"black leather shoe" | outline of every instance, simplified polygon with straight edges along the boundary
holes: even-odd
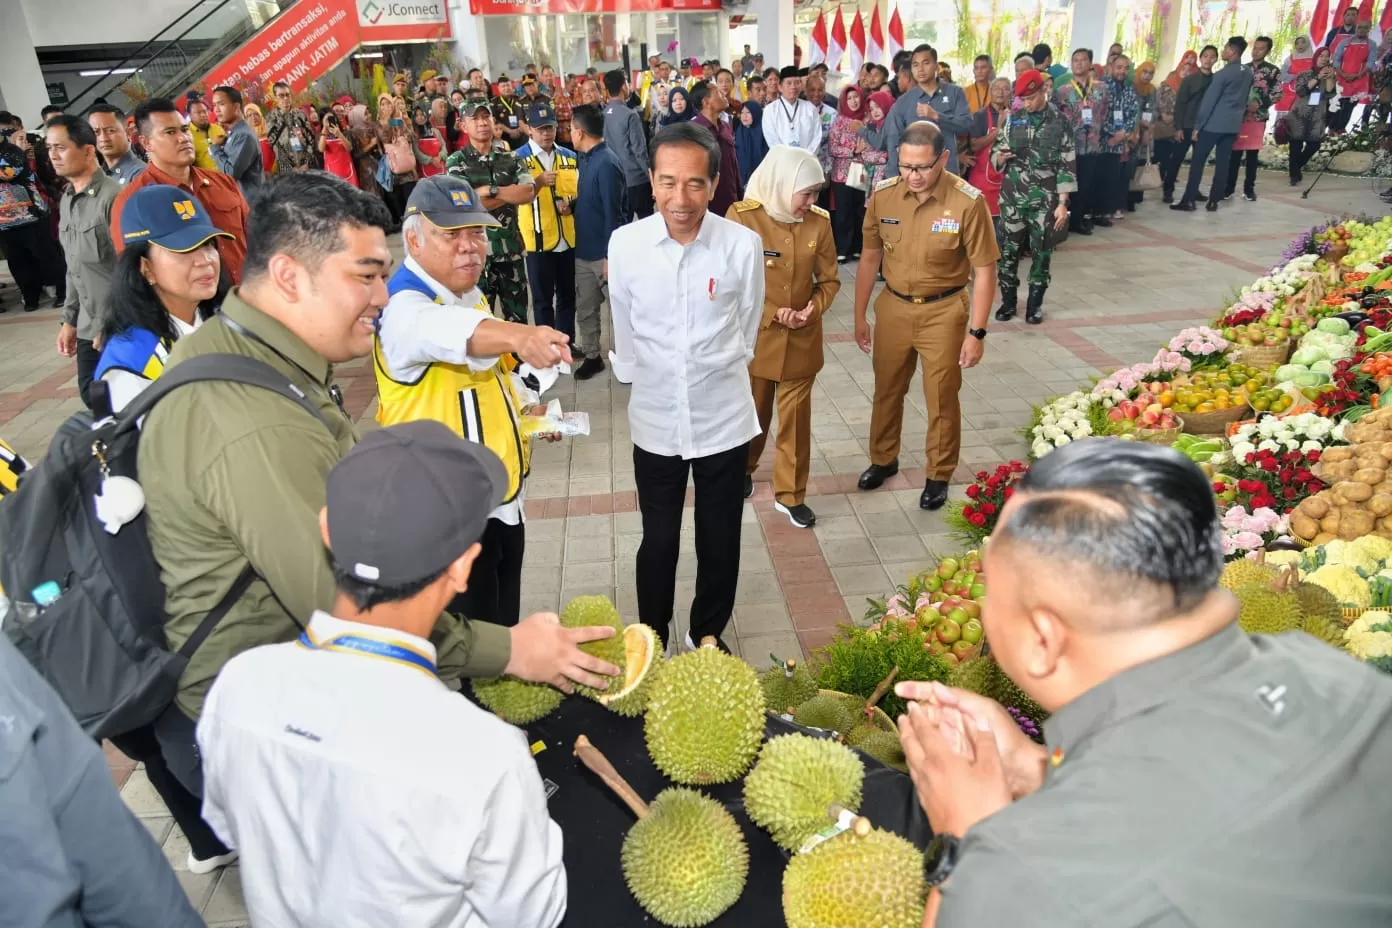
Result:
[[[877,489],[889,478],[898,473],[899,467],[897,459],[886,465],[871,464],[860,476],[858,482],[858,489],[865,491]]]
[[[1114,226],[1113,220],[1108,216],[1097,216],[1092,219],[1092,225],[1105,228]]]
[[[1093,228],[1091,220],[1085,217],[1079,221],[1079,223],[1075,231],[1079,234],[1086,236],[1093,235]]]
[[[1173,203],[1173,191],[1168,191],[1163,193],[1162,198],[1162,202],[1165,204],[1169,204]]]
[[[1026,323],[1032,325],[1042,324],[1043,319],[1043,303],[1047,288],[1041,285],[1033,284],[1029,288],[1026,312]]]
[[[574,378],[578,380],[587,380],[606,370],[605,362],[599,356],[584,358],[574,372]]]
[[[752,476],[746,475],[744,479],[744,498],[749,499],[752,495],[754,491]]]
[[[1196,207],[1195,202],[1187,199],[1183,199],[1177,203],[1171,204],[1170,209],[1177,211],[1195,211]]]
[[[1009,321],[1016,316],[1018,309],[1018,301],[1017,290],[1002,287],[1002,302],[995,314],[995,319],[1002,322]]]
[[[1205,211],[1210,212],[1216,212],[1219,208],[1219,204],[1216,202],[1211,200],[1206,203]]]
[[[920,498],[919,504],[921,509],[928,510],[938,510],[946,503],[948,496],[948,481],[927,480]]]
[[[1198,191],[1195,198],[1196,202],[1199,201],[1206,201],[1209,197],[1208,193],[1202,191]]]

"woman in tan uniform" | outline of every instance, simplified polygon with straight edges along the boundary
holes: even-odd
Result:
[[[765,301],[750,376],[761,432],[751,441],[745,489],[747,498],[752,492],[752,477],[764,448],[776,395],[779,422],[774,473],[775,508],[799,527],[811,527],[816,516],[804,501],[811,456],[811,391],[815,376],[824,364],[821,316],[827,311],[840,288],[835,244],[828,212],[814,205],[826,179],[814,153],[786,146],[774,146],[748,180],[745,199],[731,206],[727,218],[755,231],[762,238],[765,261]]]

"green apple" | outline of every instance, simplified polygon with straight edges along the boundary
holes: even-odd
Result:
[[[979,619],[973,618],[962,624],[961,629],[961,640],[965,641],[973,645],[979,643],[984,634],[984,628]]]
[[[961,626],[959,622],[950,618],[939,620],[935,630],[938,640],[945,646],[950,646],[959,640],[961,636]]]

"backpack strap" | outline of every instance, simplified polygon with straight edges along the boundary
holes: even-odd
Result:
[[[241,598],[255,579],[259,576],[249,560],[227,592],[199,624],[192,635],[177,652],[186,662],[202,644],[221,620]]]

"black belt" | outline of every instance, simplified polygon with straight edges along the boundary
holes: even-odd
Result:
[[[901,300],[914,304],[925,304],[938,301],[953,295],[964,289],[965,285],[960,285],[952,287],[932,295],[919,297],[902,294],[890,287],[886,284],[886,290]]]

